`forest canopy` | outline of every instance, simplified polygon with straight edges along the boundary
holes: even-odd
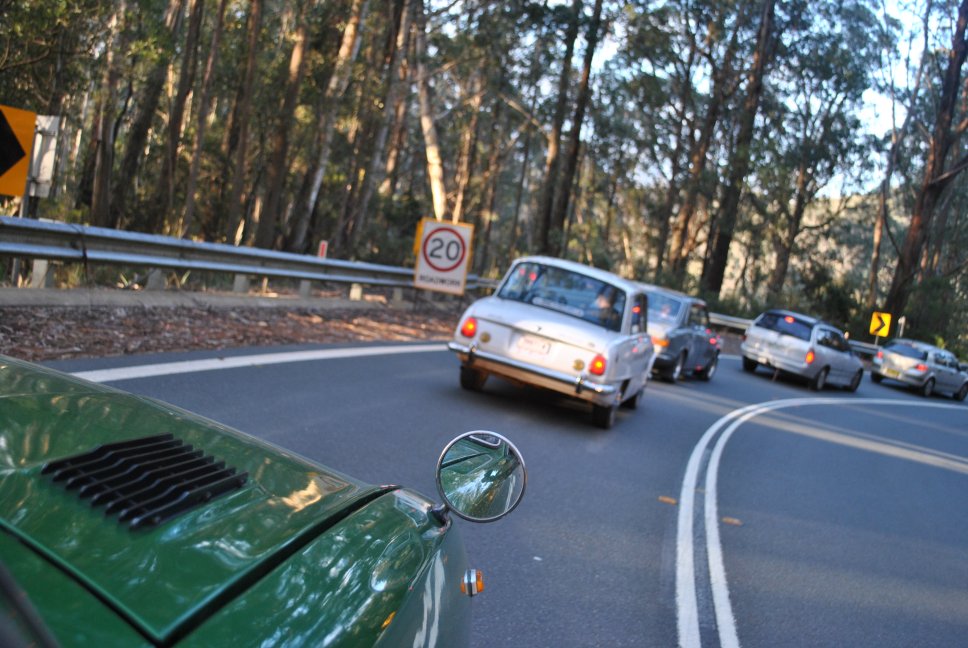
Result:
[[[803,309],[865,334],[872,309],[906,317],[907,334],[968,352],[968,143],[968,77],[966,71],[968,0],[885,3],[879,0],[460,1],[430,0],[0,0],[0,103],[59,118],[56,171],[50,197],[30,199],[27,216],[309,254],[324,239],[333,257],[409,265],[418,220],[427,217],[474,224],[474,272],[498,277],[512,257],[533,252],[565,257],[706,296],[725,313],[749,315],[768,305]],[[19,200],[0,198],[4,214],[18,213]]]

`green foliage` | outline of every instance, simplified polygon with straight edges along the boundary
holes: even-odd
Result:
[[[424,2],[431,112],[423,115],[417,99],[412,32],[403,69],[389,69],[403,2],[369,3],[345,95],[328,95],[351,0],[307,3],[307,67],[293,114],[281,114],[299,2],[264,0],[252,88],[244,90],[251,2],[230,0],[214,65],[211,109],[200,151],[194,151],[202,77],[216,23],[217,0],[206,3],[198,50],[187,49],[187,8],[174,35],[163,22],[171,0],[45,0],[1,3],[0,99],[19,108],[64,113],[54,197],[42,201],[36,216],[85,223],[95,172],[106,174],[116,197],[131,193],[122,224],[171,233],[181,217],[192,159],[198,155],[195,233],[208,241],[234,242],[239,231],[250,232],[265,200],[275,136],[288,131],[278,245],[284,245],[321,151],[320,115],[334,108],[329,158],[306,242],[328,239],[338,255],[389,264],[410,264],[417,220],[431,212],[423,123],[432,122],[437,132],[451,208],[465,179],[464,220],[478,225],[475,254],[484,255],[483,226],[491,218],[485,273],[502,273],[510,250],[524,255],[539,237],[538,202],[546,177],[550,131],[572,2]],[[895,268],[892,240],[901,241],[923,178],[930,126],[937,103],[937,73],[950,44],[955,4],[935,2],[926,22],[893,19],[873,0],[777,2],[775,39],[751,142],[737,142],[762,5],[736,0],[635,1],[603,5],[608,34],[595,54],[568,245],[568,256],[633,278],[698,289],[736,150],[748,148],[752,154],[722,292],[708,297],[719,311],[752,316],[765,306],[792,306],[842,322],[863,321],[878,183],[891,139],[878,124],[865,123],[871,91],[896,97],[900,116],[911,106],[912,126],[897,151],[889,227],[882,246],[881,293]],[[968,246],[968,183],[955,181],[938,207],[944,217],[929,234],[929,271],[912,304],[923,310],[914,330],[964,346],[963,334],[947,328],[943,307],[960,314],[968,301],[964,268]],[[171,109],[185,59],[196,62],[191,108],[178,133],[171,211],[157,198],[171,135]],[[132,141],[135,116],[146,104],[150,72],[161,68],[165,81],[143,145],[138,144],[135,174],[120,187],[121,160]],[[900,76],[886,82],[897,61],[918,60],[903,48],[922,41],[924,23],[928,26],[927,75],[917,97]],[[96,119],[103,111],[116,136],[113,165],[98,169]],[[585,41],[578,37],[565,102],[564,144],[568,141]],[[245,144],[238,205],[229,194],[237,154]],[[860,204],[839,210],[832,197],[858,191]],[[389,106],[388,89],[400,78],[402,102]],[[592,3],[584,2],[578,32],[586,34]],[[677,243],[684,256],[681,270],[670,264]],[[681,210],[688,195],[696,207],[687,222]],[[956,141],[950,158],[964,157],[965,141]],[[124,28],[115,40],[110,26],[116,17]],[[354,248],[345,238],[359,222]],[[250,107],[243,124],[236,117],[245,103]],[[786,273],[772,271],[789,255]],[[109,51],[118,67],[105,69]]]

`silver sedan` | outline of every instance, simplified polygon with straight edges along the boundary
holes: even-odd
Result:
[[[878,383],[885,379],[897,381],[915,389],[924,396],[929,396],[936,391],[950,393],[958,401],[964,400],[968,394],[968,374],[962,368],[956,357],[951,352],[923,342],[900,338],[891,341],[878,351],[872,361],[871,377],[873,381]]]
[[[466,389],[481,390],[490,375],[556,392],[591,404],[594,423],[606,429],[613,425],[617,408],[621,403],[633,409],[638,405],[652,369],[655,349],[647,332],[647,298],[641,286],[605,271],[576,263],[547,257],[524,257],[514,262],[494,295],[477,301],[465,311],[448,346],[460,359],[460,385]]]

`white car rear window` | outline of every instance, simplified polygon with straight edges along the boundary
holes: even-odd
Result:
[[[600,325],[611,331],[620,331],[626,302],[626,293],[618,287],[577,272],[532,262],[518,264],[496,295],[501,298],[518,301],[560,312]]]

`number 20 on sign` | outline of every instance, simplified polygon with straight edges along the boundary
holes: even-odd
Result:
[[[473,236],[473,226],[468,224],[443,222],[432,219],[423,219],[418,227],[415,243],[416,262],[414,280],[415,287],[440,292],[463,295],[471,254],[471,243]]]

